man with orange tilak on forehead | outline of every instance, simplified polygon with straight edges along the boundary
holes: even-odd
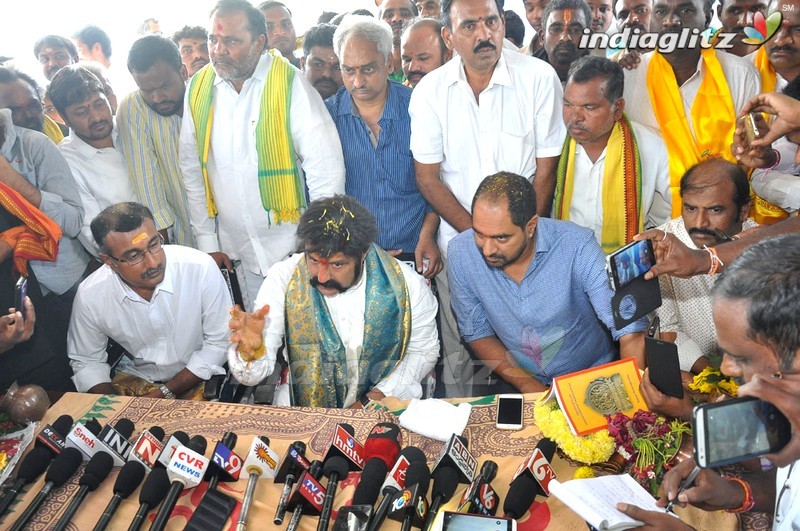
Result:
[[[228,313],[232,303],[225,281],[212,258],[207,254],[191,248],[175,245],[164,245],[149,209],[137,203],[121,203],[104,209],[90,224],[104,264],[80,285],[76,296],[68,336],[68,353],[74,374],[73,381],[80,392],[164,398],[199,398],[203,381],[216,374],[224,374]],[[114,374],[106,352],[106,344],[112,337],[127,353],[116,366]]]
[[[422,394],[421,380],[433,369],[439,354],[439,342],[435,323],[437,302],[422,276],[375,245],[377,229],[373,215],[352,197],[338,195],[312,202],[300,220],[297,235],[301,252],[271,267],[256,300],[256,313],[246,313],[234,308],[230,325],[232,332],[228,360],[233,375],[244,385],[254,385],[276,370],[277,353],[284,340],[289,372],[288,385],[279,386],[274,404],[281,405],[342,408],[363,406],[369,401],[391,396],[403,399],[421,398]]]

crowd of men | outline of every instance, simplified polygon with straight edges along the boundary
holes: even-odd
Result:
[[[0,268],[7,272],[0,287],[5,307],[14,307],[14,276],[28,276],[27,301],[0,318],[1,387],[14,381],[40,383],[49,390],[191,398],[210,397],[207,381],[220,377],[238,400],[246,390],[275,404],[355,408],[375,399],[544,391],[554,377],[622,358],[634,358],[644,370],[646,316],[620,328],[614,320],[605,256],[644,234],[655,242],[663,304],[657,311],[665,340],[676,342],[682,371],[695,374],[712,364],[740,377],[730,361],[743,359],[729,323],[745,316],[756,289],[740,293],[738,277],[785,263],[781,275],[798,275],[797,236],[761,243],[731,265],[747,241],[796,230],[794,212],[800,208],[800,153],[790,98],[800,98],[800,8],[795,0],[721,0],[716,7],[722,34],[706,38],[733,45],[716,49],[700,38],[655,51],[631,40],[614,49],[591,37],[624,31],[663,37],[708,30],[713,5],[706,0],[524,0],[526,17],[536,35],[525,45],[521,20],[496,0],[374,0],[378,12],[322,13],[318,24],[298,36],[288,7],[277,1],[218,0],[205,27],[181,27],[171,39],[154,32],[135,41],[122,67],[104,30],[90,25],[71,36],[46,35],[32,48],[49,83],[45,89],[9,62],[0,68]],[[760,47],[741,41],[756,15],[782,14],[775,34]],[[651,407],[683,417],[688,405],[660,394],[645,375],[642,388]],[[768,357],[787,348],[751,320],[743,324]],[[794,357],[763,365],[790,372]],[[744,116],[752,108],[779,117]]]

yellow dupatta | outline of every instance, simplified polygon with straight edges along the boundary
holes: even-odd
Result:
[[[641,161],[637,142],[626,114],[614,124],[606,148],[602,192],[603,215],[602,236],[602,245],[604,252],[609,253],[630,242],[634,235],[642,231],[644,218],[641,203],[642,178]],[[574,162],[576,146],[575,140],[567,136],[557,172],[554,213],[555,219],[568,220],[574,186]]]
[[[681,178],[689,168],[706,157],[713,156],[736,162],[729,148],[736,127],[736,114],[731,92],[715,50],[703,48],[701,55],[705,68],[705,74],[691,108],[691,128],[688,121],[675,75],[670,64],[659,51],[653,52],[647,74],[647,85],[653,110],[668,151],[673,218],[681,214],[682,203],[679,191]]]
[[[766,52],[766,46],[762,46],[755,52],[754,64],[759,72],[761,80],[761,92],[763,93],[774,92],[777,85],[777,74]]]

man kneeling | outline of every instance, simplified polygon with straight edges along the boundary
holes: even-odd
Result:
[[[235,344],[229,351],[229,362],[233,375],[244,385],[255,385],[274,370],[277,352],[285,337],[289,376],[288,393],[277,392],[275,404],[320,407],[356,407],[385,396],[409,399],[422,397],[421,381],[435,365],[440,350],[435,321],[437,306],[434,296],[422,277],[375,245],[377,229],[373,215],[352,197],[338,196],[313,201],[300,219],[297,235],[302,252],[274,265],[269,271],[256,299],[256,313],[233,312],[231,341]]]
[[[105,265],[88,277],[78,288],[68,334],[68,350],[77,390],[83,392],[145,396],[160,398],[192,398],[200,394],[200,384],[215,374],[224,374],[228,313],[232,303],[224,278],[210,256],[194,249],[176,245],[165,245],[155,226],[151,212],[141,204],[129,202],[107,207],[91,223],[91,230]],[[116,367],[116,376],[112,379],[106,347],[109,338],[113,338],[127,352]]]

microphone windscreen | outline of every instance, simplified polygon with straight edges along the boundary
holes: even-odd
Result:
[[[372,430],[364,443],[364,459],[368,460],[375,457],[382,459],[386,464],[387,469],[392,467],[400,451],[400,442],[402,437],[399,427],[395,423],[378,423]]]
[[[435,471],[432,475],[434,481],[431,496],[433,498],[441,495],[443,503],[449,501],[453,495],[459,483],[459,473],[454,467],[441,467]]]
[[[497,463],[490,460],[486,460],[483,464],[480,470],[480,475],[485,479],[487,483],[492,481],[496,476],[498,468]]]
[[[88,463],[84,472],[79,481],[80,485],[88,486],[90,491],[94,491],[105,479],[108,475],[113,467],[114,462],[110,454],[104,451],[99,451],[92,456]]]
[[[139,495],[139,500],[140,504],[145,504],[151,508],[158,506],[164,500],[171,484],[166,469],[162,468],[154,468],[147,477],[143,485]]]
[[[408,446],[401,451],[400,455],[408,460],[409,463],[416,462],[420,461],[425,462],[427,459],[425,455],[422,450],[417,447],[412,446]]]
[[[188,434],[182,431],[177,431],[172,434],[172,435],[175,439],[179,441],[184,446],[188,445],[190,439]]]
[[[423,494],[427,493],[430,479],[430,470],[425,461],[417,461],[410,463],[406,472],[406,478],[405,482],[406,488],[416,485],[419,486],[418,492]]]
[[[123,499],[129,497],[137,488],[144,478],[146,471],[144,465],[137,461],[128,461],[121,469],[113,487],[113,492],[120,495]]]
[[[536,446],[543,454],[545,458],[547,458],[548,462],[552,462],[556,450],[556,446],[555,442],[548,438],[544,438],[540,439]]]
[[[387,473],[387,467],[382,459],[377,458],[367,460],[361,475],[360,480],[355,490],[353,497],[352,505],[374,505],[380,493],[382,484]]]
[[[148,430],[153,437],[162,442],[163,442],[165,435],[164,429],[159,426],[153,426]]]
[[[67,414],[59,416],[56,420],[51,426],[55,432],[59,434],[64,438],[69,433],[72,426],[74,422],[73,417]]]
[[[340,480],[349,474],[349,464],[345,458],[338,456],[334,456],[323,463],[323,473],[325,477],[330,477],[335,471]]]
[[[187,447],[201,455],[205,453],[207,446],[207,440],[203,436],[199,435],[195,435],[188,441]]]
[[[34,480],[46,470],[54,456],[46,447],[34,447],[28,455],[21,461],[19,470],[17,476],[18,479],[23,480],[28,483]]]
[[[84,425],[89,432],[96,436],[98,435],[102,429],[102,427],[99,422],[96,418],[92,418],[86,421]]]
[[[536,496],[538,483],[530,476],[526,474],[522,474],[513,481],[510,486],[503,506],[503,510],[506,515],[513,515],[514,518],[518,518],[526,513],[532,504]]]
[[[75,473],[82,462],[82,455],[81,451],[75,448],[65,448],[54,460],[52,464],[47,471],[44,481],[52,483],[56,487],[61,486]]]
[[[132,421],[126,418],[121,419],[117,420],[114,426],[115,430],[126,439],[130,438],[134,430],[134,425]]]
[[[237,434],[233,432],[225,432],[221,441],[221,443],[228,448],[232,450],[237,445],[238,438]],[[269,443],[266,444],[269,445]]]

